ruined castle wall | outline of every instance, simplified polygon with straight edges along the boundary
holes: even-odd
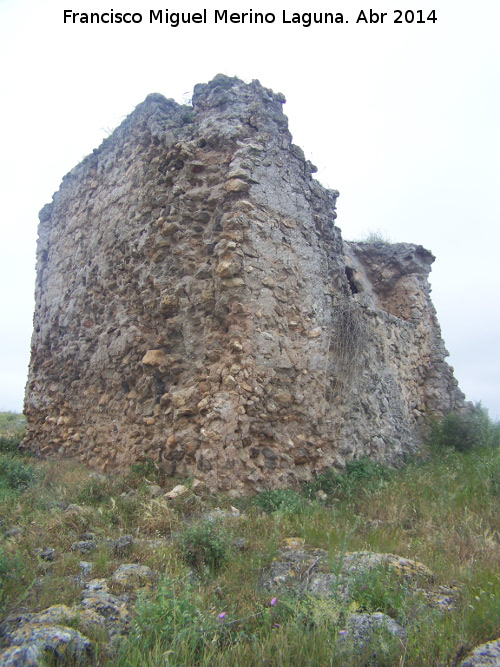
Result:
[[[323,189],[312,177],[313,167],[293,143],[282,110],[283,97],[260,86],[218,75],[211,83],[195,87],[192,109],[153,94],[95,151],[65,177],[59,191],[40,214],[35,319],[26,403],[29,447],[42,453],[76,457],[103,470],[123,469],[138,460],[153,459],[170,474],[203,476],[210,488],[243,490],[290,483],[361,454],[392,460],[414,447],[424,415],[460,405],[463,400],[444,358],[446,354],[430,298],[427,278],[432,256],[420,247],[403,244],[380,249],[362,244],[343,244],[335,219],[336,192]]]

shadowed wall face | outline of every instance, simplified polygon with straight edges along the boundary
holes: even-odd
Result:
[[[260,86],[219,75],[210,83],[194,87],[193,107],[181,106],[158,95],[150,95],[105,142],[64,178],[60,189],[40,214],[35,315],[30,372],[26,394],[27,446],[42,453],[76,457],[102,470],[123,469],[138,460],[152,459],[170,474],[202,476],[210,488],[241,491],[310,479],[313,473],[363,454],[390,461],[415,448],[426,415],[464,407],[463,397],[449,367],[426,280],[434,257],[420,245],[344,244],[335,222],[337,192],[326,190],[310,175],[316,170],[292,141],[282,109],[284,97]]]

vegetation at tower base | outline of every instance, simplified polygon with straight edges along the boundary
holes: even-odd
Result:
[[[33,472],[28,484],[0,483],[0,665],[154,666],[251,665],[312,665],[476,667],[498,663],[500,652],[500,579],[497,565],[500,557],[500,467],[499,428],[480,407],[477,420],[479,437],[472,449],[431,442],[399,469],[365,458],[350,461],[341,475],[330,472],[288,489],[267,489],[249,498],[211,492],[201,479],[170,479],[150,460],[137,465],[126,475],[96,473],[74,459],[41,459],[29,453],[0,448],[0,467],[6,460]],[[170,490],[181,481],[184,491],[176,495]]]
[[[467,409],[446,357],[427,278],[434,256],[418,244],[344,243],[335,222],[337,191],[326,190],[311,176],[315,169],[292,140],[282,108],[284,97],[259,85],[219,75],[209,83],[195,86],[192,107],[181,106],[157,94],[151,95],[90,155],[66,175],[59,190],[40,213],[34,333],[25,407],[28,423],[25,446],[42,455],[75,458],[100,471],[124,470],[142,461],[153,461],[165,475],[198,476],[213,490],[230,490],[236,496],[245,492],[308,481],[330,467],[340,471],[353,457],[396,462],[417,448],[426,419]]]

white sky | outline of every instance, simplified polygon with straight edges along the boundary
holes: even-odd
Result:
[[[87,154],[151,92],[159,92],[180,102],[189,98],[195,83],[206,82],[220,72],[246,80],[259,79],[263,85],[286,94],[286,110],[294,140],[320,169],[316,176],[325,185],[340,190],[337,222],[346,239],[356,239],[377,228],[393,240],[421,243],[437,256],[431,276],[434,301],[456,377],[469,400],[482,401],[495,419],[500,418],[500,312],[499,231],[500,135],[500,2],[496,0],[436,0],[432,3],[375,3],[374,12],[389,12],[383,24],[355,24],[360,10],[370,10],[370,3],[310,1],[309,5],[294,0],[216,3],[212,0],[159,5],[141,0],[63,2],[59,0],[0,0],[0,199],[2,216],[0,226],[0,409],[21,410],[28,363],[32,321],[37,213],[58,188],[62,177]],[[140,25],[63,25],[63,9],[78,11],[132,11],[144,14]],[[208,11],[209,24],[178,27],[149,23],[149,9],[167,8],[171,11]],[[275,12],[274,25],[214,25],[214,10]],[[289,19],[294,11],[343,12],[348,25],[282,25],[283,8]],[[422,9],[424,18],[434,9],[437,23],[394,25],[394,7]]]

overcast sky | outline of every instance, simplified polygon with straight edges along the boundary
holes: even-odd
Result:
[[[146,0],[63,2],[59,0],[0,0],[1,123],[0,182],[1,221],[0,230],[0,409],[22,411],[32,324],[37,213],[58,188],[63,176],[87,154],[151,92],[159,92],[180,102],[189,100],[194,84],[208,81],[220,72],[247,80],[258,79],[265,86],[286,94],[285,109],[295,141],[319,169],[317,177],[324,185],[340,190],[337,222],[346,239],[360,239],[371,230],[380,230],[392,240],[420,243],[437,255],[431,276],[434,301],[456,377],[469,400],[483,402],[494,418],[500,419],[500,310],[499,306],[500,184],[500,1],[437,0],[432,3],[374,3],[373,11],[387,13],[383,23],[355,22],[363,9],[369,18],[370,3],[352,1],[339,3],[263,0],[247,3],[237,0],[218,4],[211,0],[159,6]],[[143,19],[139,24],[63,24],[63,11],[70,6],[74,12],[141,12]],[[207,23],[174,27],[149,22],[149,11],[167,8],[171,11],[197,12],[207,9]],[[273,12],[277,18],[273,24],[214,24],[214,9],[232,12]],[[347,24],[283,24],[283,10],[290,21],[294,12],[341,12]],[[394,24],[396,8],[422,10],[423,23]],[[437,22],[425,20],[434,9]]]

